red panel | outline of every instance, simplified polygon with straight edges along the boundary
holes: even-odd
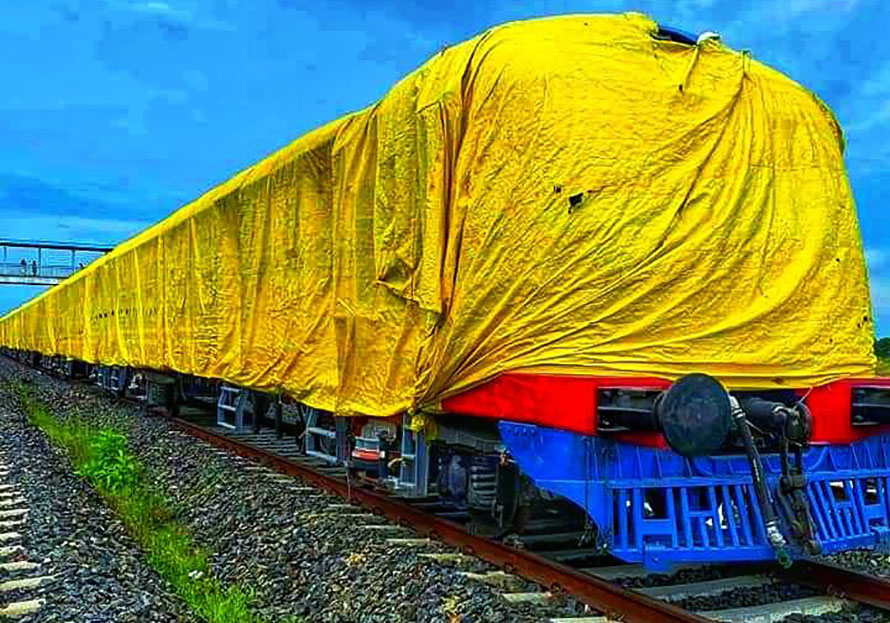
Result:
[[[454,413],[537,424],[591,435],[596,433],[596,412],[597,390],[601,388],[624,387],[651,389],[665,389],[671,384],[668,380],[653,378],[620,378],[518,373],[506,373],[487,383],[444,401],[443,408],[448,411]]]
[[[803,392],[813,419],[813,442],[833,444],[848,443],[890,430],[890,426],[879,426],[853,427],[851,421],[852,387],[860,386],[890,387],[890,378],[869,378],[864,379],[845,379]]]
[[[487,383],[444,401],[443,408],[452,413],[529,423],[591,435],[596,435],[597,419],[597,391],[604,388],[667,389],[671,381],[658,378],[595,377],[522,373],[506,373]],[[851,403],[852,387],[864,385],[890,387],[890,378],[846,379],[815,388],[797,390],[800,395],[805,396],[813,418],[813,443],[848,443],[879,433],[890,431],[890,426],[853,427],[851,423]],[[641,432],[615,435],[620,439],[648,446],[666,447],[663,437],[659,433]]]

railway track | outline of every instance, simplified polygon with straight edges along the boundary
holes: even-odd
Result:
[[[724,576],[692,581],[671,580],[687,571],[709,569],[705,565],[680,567],[676,576],[667,576],[650,587],[637,580],[652,576],[638,565],[583,566],[583,561],[592,557],[592,550],[582,548],[537,551],[468,533],[461,524],[349,478],[346,469],[301,455],[292,438],[283,438],[271,429],[237,433],[211,426],[203,426],[181,418],[170,418],[172,424],[182,431],[257,462],[277,472],[297,477],[308,485],[324,489],[345,498],[345,504],[331,511],[345,513],[369,529],[386,530],[369,522],[382,514],[397,525],[410,527],[419,537],[387,539],[394,546],[421,547],[434,538],[503,569],[489,574],[468,574],[470,578],[496,585],[508,586],[513,575],[538,583],[548,590],[535,593],[502,593],[507,601],[544,603],[555,594],[565,593],[588,605],[595,614],[550,619],[551,623],[604,623],[608,620],[658,622],[759,621],[766,622],[778,621],[791,614],[819,616],[844,611],[859,604],[890,611],[890,581],[813,561],[796,562],[788,571],[765,565],[738,565]],[[727,607],[707,607],[707,603],[732,602],[728,595],[750,602],[744,595],[754,592],[774,598],[766,602]]]
[[[41,609],[45,603],[45,599],[34,594],[42,587],[53,582],[54,576],[42,574],[40,564],[29,560],[23,543],[27,529],[28,508],[19,488],[10,481],[10,465],[5,457],[0,453],[0,620],[12,619],[31,614]]]

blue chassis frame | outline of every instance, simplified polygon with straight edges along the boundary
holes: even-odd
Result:
[[[686,458],[670,450],[640,446],[624,442],[533,425],[503,421],[499,423],[502,440],[524,473],[539,487],[568,498],[586,510],[598,529],[598,543],[613,555],[628,562],[640,562],[653,569],[665,568],[677,562],[767,561],[775,558],[765,535],[747,458],[743,455]],[[852,444],[811,446],[804,454],[806,493],[815,529],[824,554],[855,548],[888,547],[890,533],[890,436],[877,435]],[[763,455],[769,486],[774,493],[781,469],[778,454]],[[658,511],[645,502],[659,499]],[[792,557],[802,557],[802,552],[792,548]]]

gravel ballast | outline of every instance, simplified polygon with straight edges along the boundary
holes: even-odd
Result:
[[[6,361],[0,366],[0,452],[10,469],[6,481],[14,484],[25,500],[28,511],[26,525],[20,530],[22,550],[3,562],[22,560],[40,563],[42,574],[55,576],[53,580],[39,587],[0,594],[0,606],[17,601],[43,598],[45,602],[40,611],[14,620],[22,622],[73,622],[84,623],[171,622],[188,620],[177,598],[170,593],[166,584],[143,560],[141,552],[102,500],[85,481],[73,474],[67,458],[51,445],[44,435],[27,424],[9,385],[5,381],[17,375]],[[0,581],[14,579],[12,575],[4,577],[0,571]]]

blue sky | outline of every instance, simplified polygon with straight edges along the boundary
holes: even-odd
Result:
[[[847,135],[847,159],[867,251],[879,334],[890,335],[890,216],[882,203],[890,161],[890,41],[882,31],[890,16],[890,5],[883,0],[789,0],[762,2],[733,0],[545,1],[443,2],[251,0],[40,0],[0,3],[0,213],[0,237],[54,239],[117,243],[314,126],[377,100],[398,79],[440,49],[503,21],[560,13],[640,10],[667,24],[695,32],[716,30],[731,47],[751,50],[754,57],[776,67],[816,92],[837,114]],[[36,294],[37,288],[0,287],[0,314]]]

